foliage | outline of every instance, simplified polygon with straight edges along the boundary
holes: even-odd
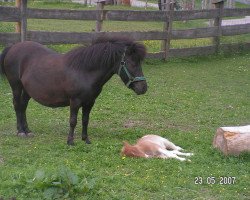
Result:
[[[28,186],[27,187],[29,192],[43,191],[43,195],[44,199],[74,199],[76,195],[82,194],[83,195],[93,189],[95,184],[94,179],[91,179],[90,181],[85,178],[80,181],[78,176],[72,172],[69,168],[65,166],[62,166],[55,171],[51,171],[37,170],[34,175],[33,179],[27,181]]]

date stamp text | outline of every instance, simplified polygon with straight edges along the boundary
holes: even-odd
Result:
[[[194,180],[194,184],[199,185],[205,184],[212,185],[216,184],[223,185],[232,185],[236,184],[236,177],[232,176],[224,176],[216,177],[210,176],[212,177],[208,177],[197,176]]]

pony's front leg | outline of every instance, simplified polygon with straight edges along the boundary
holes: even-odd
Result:
[[[81,102],[78,100],[70,100],[70,121],[69,119],[70,125],[70,130],[68,135],[67,144],[70,145],[74,145],[74,132],[77,122],[77,117],[79,109],[81,106]]]
[[[90,112],[94,104],[94,102],[93,102],[89,104],[84,104],[82,108],[82,140],[84,140],[87,144],[91,144],[91,143],[88,136],[88,132],[89,116]]]

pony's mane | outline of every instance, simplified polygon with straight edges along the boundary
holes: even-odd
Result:
[[[139,62],[145,58],[146,52],[144,45],[137,43],[132,40],[128,38],[120,37],[113,38],[105,37],[100,37],[92,42],[91,46],[86,47],[82,46],[74,49],[67,53],[66,55],[68,63],[67,62],[68,66],[77,70],[83,69],[87,69],[89,70],[94,69],[100,67],[109,67],[113,66],[120,61],[121,57],[126,49],[126,55],[130,55],[134,59]]]

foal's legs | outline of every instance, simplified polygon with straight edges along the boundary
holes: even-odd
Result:
[[[172,152],[177,155],[184,156],[191,156],[195,154],[191,153],[184,153],[177,150],[173,150]]]
[[[91,143],[88,137],[87,128],[88,130],[89,116],[90,112],[94,104],[94,102],[93,102],[89,104],[84,104],[82,108],[82,140],[83,140],[88,144],[90,144]]]
[[[68,135],[67,144],[70,145],[74,145],[74,132],[77,122],[77,117],[80,106],[81,108],[81,104],[80,100],[76,99],[72,100],[71,98],[70,103],[70,121],[69,119],[70,125],[70,130]]]
[[[173,158],[177,159],[181,161],[185,161],[187,159],[180,157],[174,153],[170,151],[163,149],[159,149],[159,151],[161,154],[159,157],[167,159],[168,158]]]
[[[164,138],[165,140],[164,139],[164,144],[167,150],[168,149],[175,150],[179,151],[184,150],[180,147],[175,145],[175,144]]]

